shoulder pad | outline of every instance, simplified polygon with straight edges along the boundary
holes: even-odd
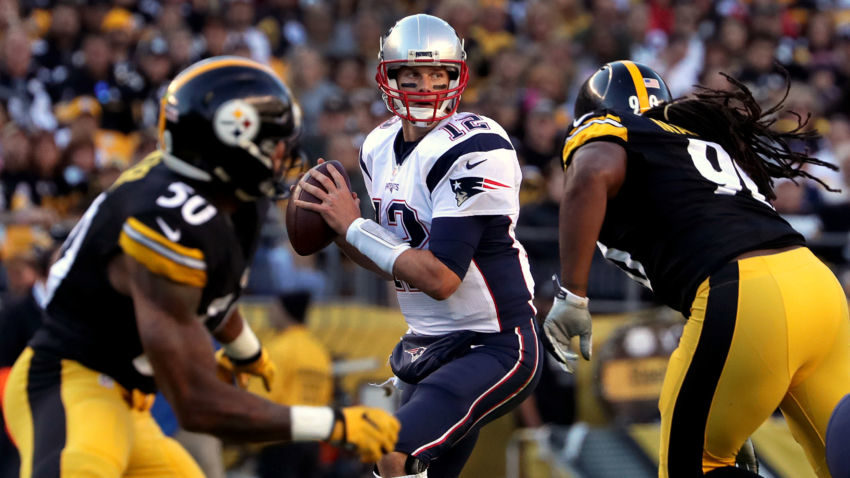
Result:
[[[566,168],[569,164],[576,149],[589,142],[602,139],[620,143],[628,143],[628,130],[620,116],[606,111],[599,111],[590,113],[574,121],[573,126],[566,139],[562,154],[563,167]]]
[[[118,243],[123,251],[155,273],[163,275],[176,282],[203,288],[207,281],[206,270],[212,250],[222,238],[217,209],[202,196],[194,194],[194,190],[184,183],[177,181],[168,185],[158,197],[149,199],[147,204],[135,209],[123,224]]]

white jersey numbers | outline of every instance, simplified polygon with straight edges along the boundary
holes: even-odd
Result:
[[[210,220],[217,212],[216,208],[199,195],[194,195],[194,189],[190,186],[181,182],[174,182],[168,186],[168,190],[173,195],[162,195],[157,198],[156,204],[164,208],[172,208],[181,207],[181,213],[184,220],[191,225],[200,225]]]
[[[772,208],[765,196],[760,193],[756,184],[732,159],[728,153],[718,144],[689,137],[687,151],[700,174],[707,179],[717,184],[716,194],[734,195],[745,189],[755,199]],[[713,155],[714,163],[709,159],[709,155]]]

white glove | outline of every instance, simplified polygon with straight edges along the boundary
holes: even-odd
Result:
[[[562,363],[567,372],[574,373],[575,369],[575,363],[579,356],[570,350],[570,339],[575,336],[579,336],[581,354],[584,359],[590,360],[592,352],[592,335],[591,318],[588,308],[589,299],[576,295],[560,285],[557,276],[552,276],[558,291],[555,296],[553,304],[543,323],[545,337],[544,344],[557,360]]]

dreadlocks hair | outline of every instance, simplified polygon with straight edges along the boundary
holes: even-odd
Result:
[[[823,166],[833,170],[839,169],[834,165],[809,156],[808,151],[794,152],[788,142],[795,141],[810,141],[820,137],[814,130],[804,130],[811,116],[807,115],[805,119],[795,112],[789,111],[797,120],[797,128],[784,132],[775,131],[771,129],[790,92],[789,74],[784,70],[786,86],[784,96],[773,106],[766,110],[762,109],[746,86],[725,73],[721,73],[735,88],[731,92],[698,86],[692,97],[679,98],[646,111],[643,116],[665,121],[692,131],[704,139],[720,144],[733,157],[735,162],[754,180],[761,193],[771,200],[776,197],[773,187],[773,179],[788,178],[796,182],[796,178],[810,178],[829,191],[836,192],[820,179],[802,169],[806,165]]]

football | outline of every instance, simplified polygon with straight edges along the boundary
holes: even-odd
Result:
[[[295,199],[313,203],[320,203],[318,199],[297,185],[290,199],[286,209],[286,226],[288,235],[293,248],[299,255],[306,256],[316,253],[331,243],[337,235],[327,224],[319,213],[295,206]],[[331,160],[315,166],[306,172],[305,176],[301,180],[324,190],[320,182],[315,178],[315,174],[327,174],[327,167],[332,164],[344,178],[349,189],[351,188],[350,178],[339,161]]]

